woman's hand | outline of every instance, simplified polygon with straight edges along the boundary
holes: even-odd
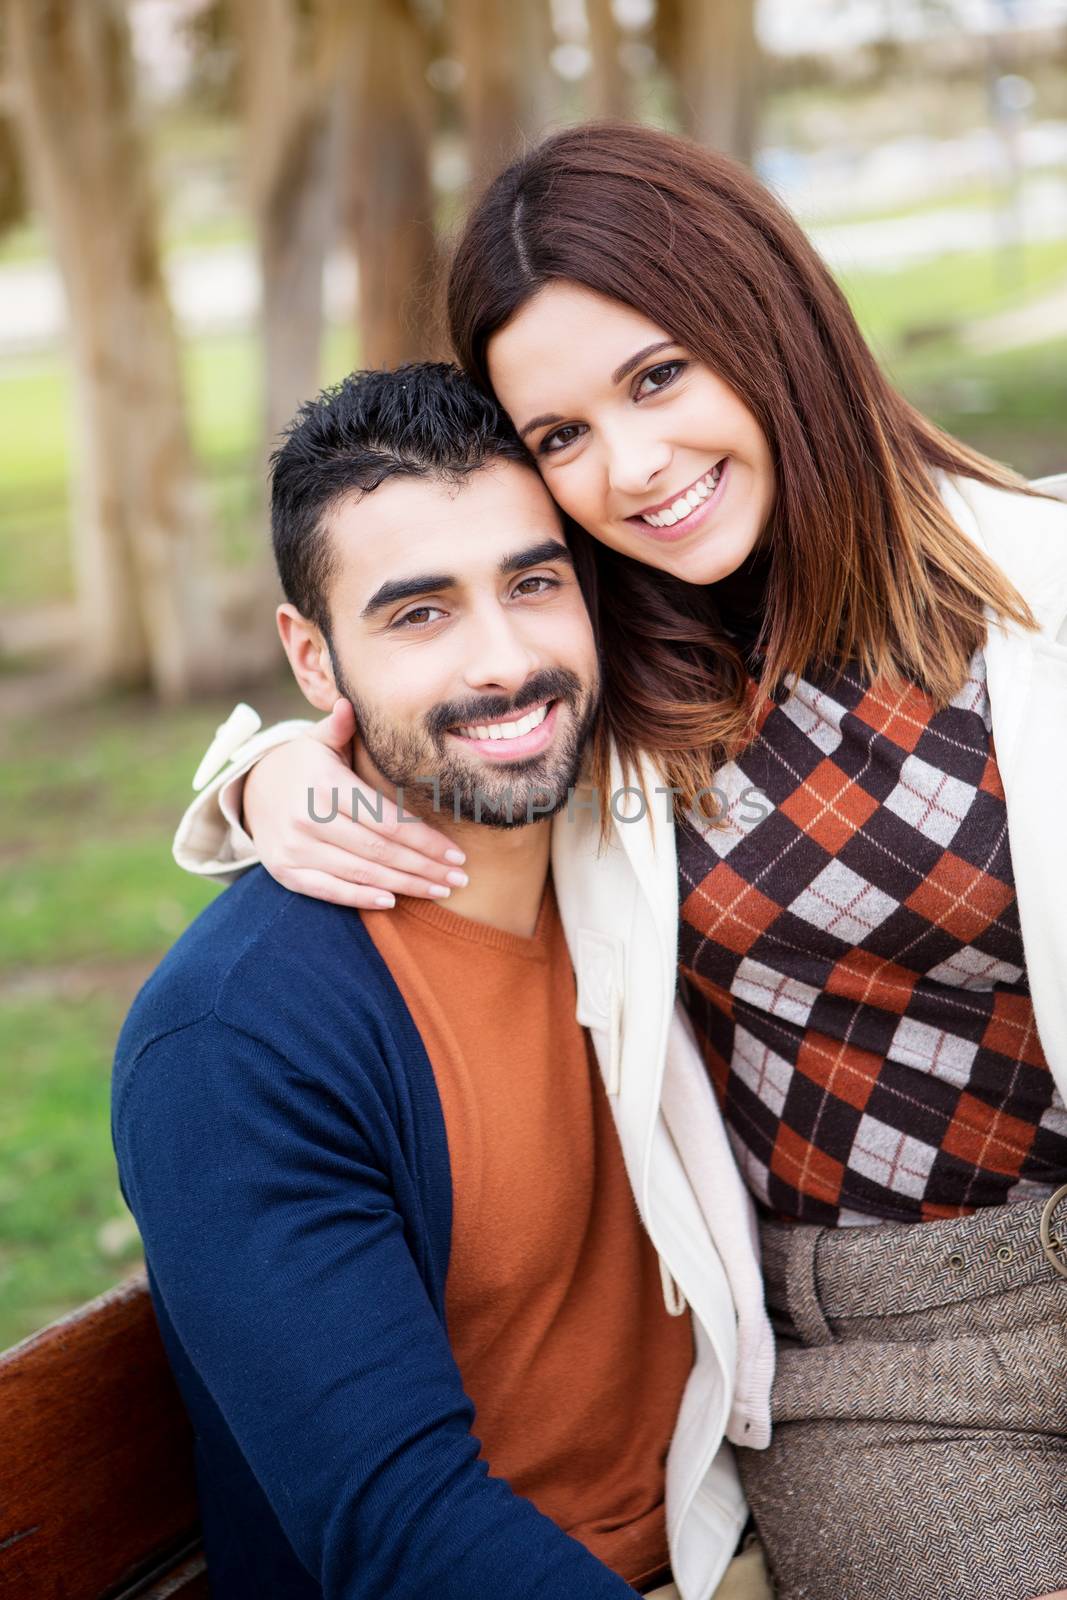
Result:
[[[360,781],[348,763],[356,723],[350,702],[339,698],[331,712],[312,732],[267,752],[247,774],[243,796],[244,824],[253,838],[263,865],[280,884],[295,892],[360,909],[383,909],[395,905],[395,895],[442,898],[468,881],[460,867],[465,857],[448,838],[420,821],[399,821],[395,804]],[[366,803],[356,805],[358,820],[353,819],[353,788],[362,794]],[[337,814],[328,821],[314,820],[331,816],[336,798]]]

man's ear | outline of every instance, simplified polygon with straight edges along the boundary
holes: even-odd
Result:
[[[276,621],[281,641],[300,689],[310,704],[320,711],[329,712],[339,696],[326,641],[319,627],[303,616],[290,602],[279,604],[276,613]]]

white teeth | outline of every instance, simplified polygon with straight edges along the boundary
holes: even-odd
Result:
[[[457,730],[463,737],[481,740],[497,740],[518,738],[530,732],[546,719],[549,707],[545,704],[515,722],[487,725],[478,725],[462,726]]]
[[[668,508],[656,513],[644,513],[641,519],[647,524],[656,528],[673,526],[687,517],[710,497],[718,483],[721,475],[722,464],[720,463],[699,480],[683,495],[678,497]]]

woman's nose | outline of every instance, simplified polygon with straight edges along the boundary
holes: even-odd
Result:
[[[665,441],[641,436],[632,430],[612,439],[608,444],[608,477],[611,488],[619,495],[638,497],[650,490],[656,492],[662,485],[662,476],[671,459],[671,449]]]

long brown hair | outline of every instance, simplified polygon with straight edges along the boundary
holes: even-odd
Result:
[[[970,449],[922,416],[889,384],[866,345],[843,294],[796,222],[744,166],[680,138],[636,125],[594,122],[559,132],[506,168],[477,202],[455,249],[448,286],[448,316],[456,355],[476,380],[490,390],[486,351],[490,339],[545,284],[566,280],[622,302],[657,323],[730,385],[753,413],[772,447],[777,497],[769,528],[770,574],[761,637],[761,694],[768,695],[787,677],[858,662],[864,671],[911,679],[943,705],[957,691],[986,632],[984,609],[1025,626],[1036,626],[1023,597],[948,516],[932,474],[937,469],[1017,491],[1027,486],[1015,473]],[[714,770],[750,738],[754,717],[743,659],[719,627],[713,587],[697,588],[611,550],[577,530],[572,539],[603,656],[605,735],[613,736],[626,766],[648,751],[676,787],[689,797],[713,781]],[[596,752],[597,780],[606,779],[607,737]]]

